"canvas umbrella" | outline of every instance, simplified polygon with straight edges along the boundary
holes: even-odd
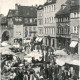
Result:
[[[60,59],[56,59],[56,63],[60,66],[63,66],[65,63],[65,61]]]
[[[8,46],[8,43],[4,41],[4,42],[1,43],[1,46],[6,47],[4,46]]]
[[[24,60],[25,60],[30,63],[31,63],[32,59],[33,58],[24,58]]]
[[[63,50],[57,50],[53,52],[55,53],[53,54],[58,55],[64,56],[69,55]]]

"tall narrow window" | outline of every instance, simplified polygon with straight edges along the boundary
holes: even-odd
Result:
[[[53,16],[52,18],[52,24],[53,22]]]
[[[53,10],[53,4],[52,6],[52,12]]]
[[[46,17],[45,19],[45,25],[46,23]]]
[[[54,6],[54,12],[55,10],[55,4]]]
[[[30,23],[32,23],[32,17],[30,20]]]

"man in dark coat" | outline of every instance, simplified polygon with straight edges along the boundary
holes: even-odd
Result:
[[[19,80],[23,80],[23,73],[20,69],[19,71],[18,78]]]

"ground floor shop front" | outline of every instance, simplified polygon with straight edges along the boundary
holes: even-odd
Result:
[[[55,37],[45,36],[43,40],[43,44],[49,46],[54,47],[56,50],[57,45],[56,47],[57,42]]]
[[[70,42],[70,38],[57,37],[57,48],[60,49],[64,49],[65,47],[66,50],[70,50],[70,46],[69,48]]]

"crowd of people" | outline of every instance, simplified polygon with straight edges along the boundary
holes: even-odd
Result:
[[[20,60],[20,58],[18,58],[16,63],[14,64],[16,65],[13,65],[15,61],[12,61],[14,60],[9,58],[7,62],[7,60],[4,60],[4,63],[2,67],[2,71],[1,75],[2,73],[2,79],[0,80],[79,80],[79,75],[78,73],[79,71],[77,67],[77,73],[76,71],[76,67],[74,70],[74,66],[71,66],[67,64],[68,65],[61,66],[56,63],[56,56],[52,54],[53,55],[48,56],[47,54],[46,59],[50,58],[49,59],[49,61],[45,60],[47,61],[43,61],[44,60],[42,57],[42,61],[41,64],[39,65],[35,65],[35,62],[37,62],[32,59],[32,62],[30,63],[25,64],[25,61],[24,60]],[[38,67],[41,69],[36,72],[33,68],[35,68]],[[7,76],[9,77],[4,79],[4,75]],[[25,46],[24,50],[25,49],[26,52],[26,47],[28,46]],[[34,43],[32,47],[35,48],[34,45]],[[31,51],[35,50],[31,48]],[[8,69],[5,67],[8,66]],[[38,50],[39,52],[39,47]],[[3,58],[2,59],[3,61]]]

